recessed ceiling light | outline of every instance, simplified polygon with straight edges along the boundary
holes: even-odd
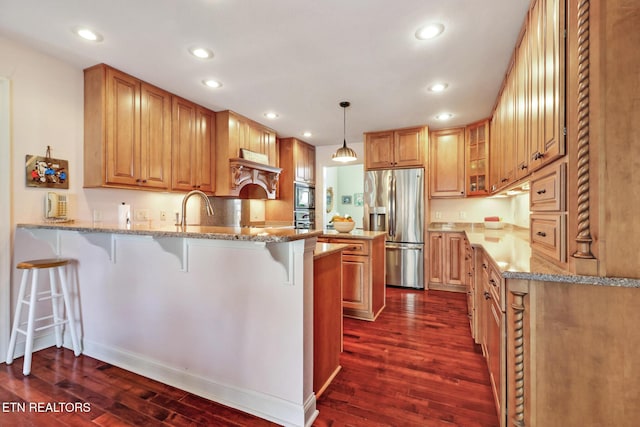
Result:
[[[86,27],[75,27],[74,29],[73,27],[73,32],[80,37],[86,40],[96,42],[101,42],[103,39],[102,35]]]
[[[441,113],[437,115],[436,116],[435,118],[442,121],[450,119],[453,117],[453,114],[449,113]]]
[[[189,52],[194,56],[201,59],[208,59],[213,57],[213,52],[209,49],[201,47],[194,47],[189,49]]]
[[[222,83],[212,79],[206,79],[208,80],[203,80],[202,83],[206,86],[212,88],[218,88],[222,87]]]
[[[444,25],[437,23],[433,23],[435,24],[430,24],[420,28],[415,32],[415,37],[420,40],[425,40],[434,38],[440,35],[444,30]]]
[[[268,112],[264,114],[265,117],[269,119],[275,119],[279,117],[279,115],[277,113],[273,112]]]
[[[303,133],[303,136],[306,137],[311,137],[312,135],[312,133],[308,131],[307,131]]]
[[[429,91],[434,92],[441,92],[445,90],[448,86],[448,84],[444,83],[435,83],[428,88]]]

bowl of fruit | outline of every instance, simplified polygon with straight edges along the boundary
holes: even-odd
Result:
[[[330,221],[332,223],[335,230],[341,233],[349,233],[354,229],[355,225],[354,220],[350,216],[346,215],[347,216],[334,215]]]

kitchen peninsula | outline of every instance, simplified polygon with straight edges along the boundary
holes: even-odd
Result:
[[[82,337],[83,353],[95,358],[283,425],[310,426],[317,415],[313,384],[313,253],[320,231],[186,226],[121,228],[116,226],[72,223],[68,224],[20,224],[16,227],[14,256],[19,259],[59,256],[77,259],[77,271],[71,281],[71,290]]]

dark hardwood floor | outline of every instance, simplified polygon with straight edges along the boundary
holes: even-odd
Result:
[[[341,357],[342,370],[317,402],[320,414],[314,425],[318,427],[331,426],[498,426],[498,421],[491,393],[485,361],[471,339],[466,313],[466,295],[437,291],[416,291],[388,288],[387,306],[375,323],[344,318],[344,352]],[[0,364],[0,426],[212,426],[272,426],[268,422],[85,356],[75,358],[70,350],[51,348],[34,353],[31,376],[22,376],[22,358],[16,359],[11,366]]]

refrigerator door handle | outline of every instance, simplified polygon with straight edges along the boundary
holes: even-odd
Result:
[[[389,199],[389,231],[388,233],[390,237],[395,236],[396,232],[396,224],[395,220],[396,210],[396,187],[395,176],[392,174],[389,179],[389,187],[388,191]]]

